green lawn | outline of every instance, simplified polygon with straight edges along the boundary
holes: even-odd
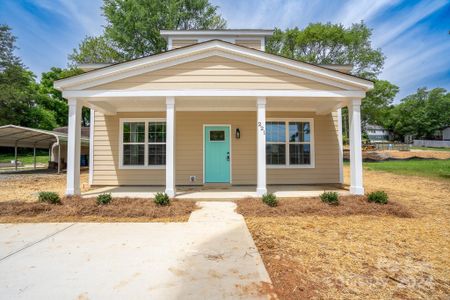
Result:
[[[21,154],[19,155],[18,156],[18,160],[24,163],[25,164],[33,164],[33,154]],[[36,158],[36,162],[39,163],[47,163],[49,158],[48,154],[37,153]],[[14,160],[14,155],[8,154],[0,154],[0,162],[9,162],[13,160]]]
[[[364,167],[369,170],[389,172],[404,175],[411,175],[427,177],[443,178],[450,179],[450,160],[405,160],[401,161],[394,161],[372,162],[367,162],[363,163]]]
[[[439,151],[443,151],[450,152],[450,148],[448,147],[419,147],[411,146],[411,149],[418,150],[426,150]]]

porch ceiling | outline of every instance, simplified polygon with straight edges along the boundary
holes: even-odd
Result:
[[[166,97],[123,97],[121,98],[114,98],[113,102],[110,98],[87,98],[83,99],[86,106],[92,108],[105,114],[115,114],[119,112],[125,112],[166,111]],[[176,97],[176,111],[256,111],[256,101],[255,97]],[[267,111],[302,111],[315,112],[318,114],[327,114],[347,105],[347,99],[343,98],[311,98],[267,97]]]

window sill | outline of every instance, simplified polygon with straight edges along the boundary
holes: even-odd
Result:
[[[309,169],[314,168],[316,167],[312,164],[308,165],[266,165],[266,168],[269,169]]]
[[[158,165],[150,166],[132,165],[122,165],[118,167],[120,168],[118,169],[138,169],[153,170],[157,170],[166,169],[166,165]]]

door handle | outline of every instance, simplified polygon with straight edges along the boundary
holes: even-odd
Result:
[[[230,154],[231,153],[227,152],[227,161],[230,161]]]

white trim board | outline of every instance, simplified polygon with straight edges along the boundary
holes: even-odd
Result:
[[[333,91],[329,90],[258,90],[236,89],[182,89],[180,90],[93,90],[75,91],[73,90],[63,91],[63,97],[68,98],[107,98],[130,97],[165,97],[169,96],[178,97],[213,97],[217,96],[228,97],[312,97],[335,98],[361,98],[365,97],[365,92],[361,91],[353,91],[337,90]],[[336,99],[337,102],[342,100]],[[147,99],[150,101],[153,99]],[[88,100],[93,101],[93,99]]]

